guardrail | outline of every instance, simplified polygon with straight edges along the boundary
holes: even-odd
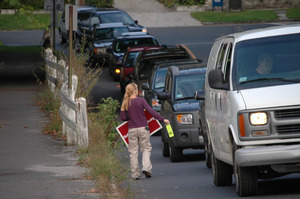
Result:
[[[81,148],[86,148],[88,145],[88,125],[87,114],[86,99],[82,97],[75,99],[76,94],[78,79],[76,75],[72,75],[72,88],[68,90],[68,67],[65,61],[61,60],[58,62],[51,49],[46,49],[45,54],[45,60],[46,68],[45,66],[46,74],[46,80],[48,85],[53,93],[59,93],[57,96],[61,97],[60,115],[63,121],[62,130],[62,134],[67,136],[67,145],[77,145]]]

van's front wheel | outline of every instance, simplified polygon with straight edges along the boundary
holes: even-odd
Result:
[[[214,180],[214,184],[217,186],[228,186],[232,184],[232,166],[226,163],[219,160],[215,157],[214,152],[211,145],[210,146],[211,164]]]
[[[237,147],[234,142],[233,145],[233,165],[234,163],[233,169],[235,181],[235,185],[236,191],[239,196],[251,196],[256,195],[257,187],[257,172],[256,167],[242,167],[238,166],[235,160],[235,153],[237,149]]]

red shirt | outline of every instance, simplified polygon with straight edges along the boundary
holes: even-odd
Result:
[[[147,126],[147,120],[144,113],[144,109],[148,111],[153,117],[160,121],[164,121],[164,117],[160,116],[157,112],[150,107],[144,98],[140,97],[138,97],[130,100],[132,101],[128,107],[128,111],[121,111],[120,115],[120,119],[124,121],[128,121],[128,123],[129,129],[134,128],[144,127]]]

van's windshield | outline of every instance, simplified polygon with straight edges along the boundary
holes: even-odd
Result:
[[[233,68],[233,86],[234,90],[279,85],[285,84],[300,83],[300,34],[290,34],[292,35],[287,35],[249,40],[236,43]]]

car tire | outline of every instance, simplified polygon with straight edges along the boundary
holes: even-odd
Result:
[[[205,156],[206,164],[207,168],[211,168],[211,158],[209,148],[208,138],[206,138],[208,137],[204,138],[204,146]]]
[[[161,134],[161,145],[162,153],[163,157],[170,157],[169,143],[164,137],[163,131]]]
[[[213,174],[214,184],[217,186],[228,186],[232,184],[232,166],[219,160],[214,156],[214,152],[211,145],[210,144],[211,165]]]
[[[171,162],[181,162],[183,159],[183,150],[179,148],[175,147],[173,141],[174,143],[174,138],[172,138],[169,140],[169,144],[170,158]]]
[[[257,172],[256,167],[241,167],[236,164],[235,157],[235,153],[237,149],[237,147],[235,143],[233,145],[232,143],[233,149],[233,162],[234,166],[233,167],[233,171],[234,175],[236,192],[240,197],[245,196],[251,196],[256,195],[257,189]]]

